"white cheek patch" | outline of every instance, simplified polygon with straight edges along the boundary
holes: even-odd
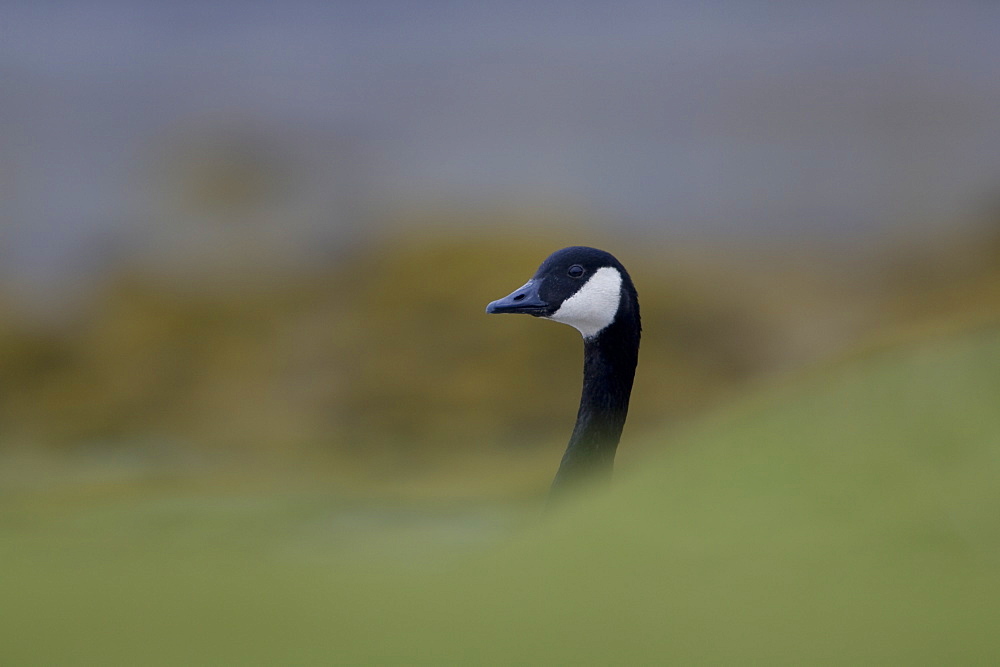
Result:
[[[602,267],[596,271],[584,285],[574,294],[563,302],[558,310],[547,319],[571,325],[580,331],[585,339],[595,336],[612,323],[620,306],[622,278],[618,270],[612,267]]]

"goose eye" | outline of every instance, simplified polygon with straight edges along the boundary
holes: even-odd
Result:
[[[568,275],[573,278],[579,278],[583,276],[585,272],[584,268],[579,265],[571,265],[568,270]]]

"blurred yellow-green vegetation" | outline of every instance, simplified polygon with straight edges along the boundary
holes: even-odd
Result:
[[[888,246],[866,264],[853,255],[838,256],[808,247],[729,248],[704,244],[618,242],[581,224],[572,230],[529,218],[484,226],[505,233],[461,231],[458,213],[453,224],[440,214],[433,225],[405,225],[405,231],[374,236],[328,261],[307,263],[297,269],[196,269],[179,276],[128,265],[110,274],[69,312],[43,321],[8,301],[0,317],[0,369],[7,387],[0,405],[7,454],[75,455],[120,453],[161,462],[221,461],[244,468],[322,461],[354,478],[407,477],[458,471],[482,459],[518,461],[535,470],[541,455],[555,461],[573,422],[579,387],[581,347],[572,330],[525,318],[487,318],[484,304],[521,284],[550,250],[577,242],[611,248],[626,262],[640,290],[645,333],[628,432],[675,427],[761,381],[841,355],[853,347],[937,323],[988,317],[997,311],[1000,270],[995,229],[988,224],[921,248]]]

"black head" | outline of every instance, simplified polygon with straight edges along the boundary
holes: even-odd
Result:
[[[490,303],[486,309],[487,313],[522,313],[566,323],[578,329],[585,338],[593,338],[614,321],[620,312],[623,300],[635,301],[635,290],[627,273],[619,261],[609,253],[591,247],[573,246],[555,252],[544,261],[529,282],[506,297]]]

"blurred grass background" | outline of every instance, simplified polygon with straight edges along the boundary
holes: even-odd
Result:
[[[68,498],[7,496],[3,515],[4,613],[2,655],[14,664],[114,662],[232,664],[314,663],[617,662],[743,662],[843,664],[857,662],[990,663],[1000,651],[995,632],[1000,495],[997,491],[1000,381],[1000,340],[995,325],[946,340],[885,350],[742,401],[668,441],[671,447],[624,474],[611,492],[588,498],[537,523],[495,503],[364,500],[297,479],[252,489],[166,485]],[[652,431],[645,437],[662,448],[665,433]]]
[[[11,3],[0,10],[0,71],[8,104],[0,106],[0,661],[5,664],[566,663],[988,663],[996,661],[1000,406],[1000,244],[997,10],[980,3],[842,6],[806,3],[793,13],[723,2],[697,6],[657,3],[457,6],[298,2],[277,13],[256,5],[145,2]],[[571,429],[579,395],[581,346],[576,331],[526,318],[487,318],[484,305],[522,284],[550,251],[573,243],[608,248],[628,266],[640,293],[645,337],[614,487],[543,516],[543,498]]]

